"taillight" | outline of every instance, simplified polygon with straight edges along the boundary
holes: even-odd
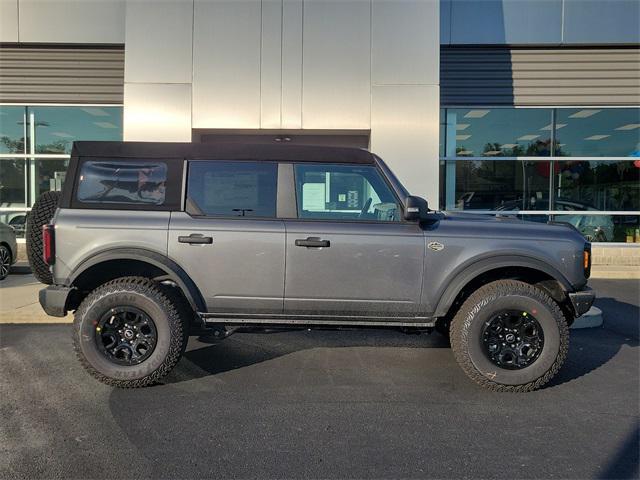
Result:
[[[55,232],[54,225],[43,225],[42,228],[43,250],[43,258],[44,262],[48,265],[53,265],[55,262]]]
[[[591,246],[590,244],[586,244],[583,251],[583,264],[584,274],[586,278],[590,278],[591,262]]]

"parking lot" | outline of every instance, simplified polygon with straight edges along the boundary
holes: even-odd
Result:
[[[0,328],[0,478],[104,478],[127,477],[162,478],[230,477],[425,478],[638,478],[639,425],[639,281],[630,280],[592,280],[605,320],[604,328],[573,330],[569,358],[558,377],[544,390],[527,394],[495,394],[472,384],[455,363],[447,342],[439,335],[409,335],[389,330],[337,331],[295,331],[272,333],[238,333],[217,344],[205,344],[192,337],[187,353],[164,384],[140,390],[114,390],[95,381],[82,370],[72,351],[69,324],[2,324]]]

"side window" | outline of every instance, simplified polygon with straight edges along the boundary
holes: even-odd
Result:
[[[93,160],[84,162],[81,167],[77,191],[77,200],[82,203],[143,205],[156,206],[164,205],[165,200],[165,190],[167,178],[167,163],[154,161],[114,160]]]
[[[187,211],[192,215],[238,217],[258,217],[267,218],[276,217],[277,179],[277,164],[269,162],[219,161],[191,161],[189,165],[187,203]]]
[[[400,209],[396,199],[391,190],[375,167],[371,166],[326,164],[296,164],[295,169],[298,218],[321,219],[335,219],[369,221],[400,221]]]

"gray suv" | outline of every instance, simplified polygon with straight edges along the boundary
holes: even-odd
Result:
[[[466,374],[481,385],[496,391],[530,391],[542,386],[556,374],[568,353],[570,323],[590,308],[595,297],[586,286],[590,268],[590,245],[573,227],[563,224],[535,224],[512,219],[453,214],[429,210],[426,200],[410,195],[379,156],[360,149],[282,145],[211,145],[172,143],[75,142],[63,193],[50,194],[35,205],[27,224],[29,257],[37,277],[50,285],[40,292],[40,304],[49,315],[60,316],[75,310],[73,333],[75,351],[86,370],[100,381],[118,387],[141,387],[158,381],[177,364],[191,334],[224,336],[241,327],[387,327],[440,332],[450,336],[453,353]]]

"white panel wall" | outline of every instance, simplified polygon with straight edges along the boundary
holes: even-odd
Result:
[[[380,155],[394,171],[411,193],[425,197],[436,208],[438,204],[439,194],[439,85],[439,2],[435,0],[372,0],[372,45],[371,150]]]
[[[328,129],[368,129],[370,124],[370,53],[371,5],[369,1],[355,0],[306,0],[304,4],[303,19],[303,73],[302,124],[303,128]]]
[[[128,0],[126,9],[124,140],[169,141],[191,141],[192,89],[192,56],[193,0]]]
[[[0,0],[0,42],[18,42],[18,0]]]
[[[434,20],[439,18],[437,0],[372,0],[372,37],[371,41],[372,81],[373,85],[388,84],[439,84],[439,30],[433,26]]]
[[[68,43],[124,43],[125,35],[125,0],[19,0],[19,42]]]
[[[260,119],[260,128],[281,128],[282,56],[282,12],[283,4],[281,0],[262,0],[261,50],[260,95],[261,108]]]
[[[156,1],[134,0],[127,2],[126,11],[125,62],[125,82],[148,83],[192,83],[192,50],[193,0],[168,0]]]
[[[281,127],[287,129],[302,129],[302,76],[303,54],[302,50],[303,42],[303,0],[283,0],[282,16],[283,20],[282,43],[282,123]]]
[[[439,101],[439,87],[435,85],[423,86],[374,86],[372,94],[371,150],[380,155],[392,169],[410,193],[425,197],[433,207],[437,209],[439,186],[439,147],[438,143]]]
[[[124,141],[191,141],[191,84],[125,84],[124,95],[125,106],[123,119],[124,125]]]
[[[257,0],[195,0],[194,12],[193,128],[260,128],[260,100],[261,2]]]

